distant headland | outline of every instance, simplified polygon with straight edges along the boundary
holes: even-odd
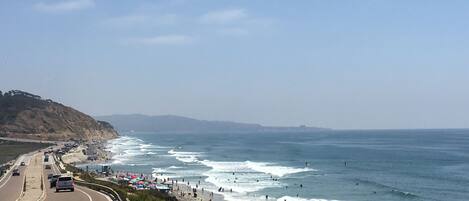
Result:
[[[280,127],[264,126],[259,124],[243,123],[224,121],[215,121],[201,120],[185,117],[173,115],[165,115],[153,116],[138,114],[118,114],[120,115],[95,116],[96,119],[109,122],[116,127],[117,130],[124,132],[132,131],[149,132],[195,132],[193,133],[202,132],[216,132],[220,133],[227,132],[308,132],[324,130],[327,128],[301,126],[295,127]]]

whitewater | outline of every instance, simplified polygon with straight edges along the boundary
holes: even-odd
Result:
[[[316,133],[263,133],[241,134],[212,134],[136,133],[124,133],[122,137],[108,142],[107,150],[113,153],[112,160],[107,163],[117,170],[143,173],[159,179],[168,178],[189,182],[192,187],[198,187],[221,194],[229,201],[254,200],[267,200],[288,201],[382,200],[391,201],[412,199],[417,201],[430,200],[442,200],[457,201],[469,197],[469,190],[464,186],[469,186],[469,134],[468,130],[394,130],[392,131],[323,131]],[[220,187],[224,188],[224,192],[217,192]]]

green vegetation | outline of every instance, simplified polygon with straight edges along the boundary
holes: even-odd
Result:
[[[95,175],[92,173],[88,173],[82,170],[71,165],[65,164],[65,167],[67,171],[73,172],[74,176],[78,176],[86,182],[96,184],[102,185],[113,189],[114,191],[118,193],[120,197],[124,200],[128,199],[131,201],[177,201],[177,199],[165,193],[160,192],[156,190],[136,190],[125,185],[121,185],[114,183],[95,179]],[[77,181],[78,184],[82,185],[94,190],[107,192],[110,193],[110,190],[106,188],[94,185],[90,185],[82,182]]]
[[[50,146],[50,144],[43,143],[43,144],[39,143],[21,142],[2,140],[0,140],[0,176],[8,169],[11,167],[7,164],[3,166],[1,165],[18,157],[19,155],[23,154]]]
[[[38,143],[24,142],[20,142],[4,140],[0,140],[0,164],[2,164],[14,159],[18,157],[19,155],[27,153],[36,150],[51,146],[51,144],[45,143]]]

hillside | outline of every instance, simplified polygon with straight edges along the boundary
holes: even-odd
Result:
[[[105,139],[109,139],[117,137],[117,133],[109,123],[102,121],[97,121],[91,117],[70,107],[65,106],[59,103],[49,100],[42,99],[42,97],[18,90],[14,90],[2,94],[0,91],[0,136],[36,139],[53,140],[57,140],[78,139],[82,140]]]
[[[150,116],[138,114],[133,114],[129,115],[120,115],[98,116],[94,118],[109,122],[116,127],[117,130],[122,131],[131,131],[154,132],[305,132],[321,130],[323,128],[309,127],[266,127],[259,124],[240,123],[224,121],[215,121],[199,120],[185,117],[170,115],[154,116]]]

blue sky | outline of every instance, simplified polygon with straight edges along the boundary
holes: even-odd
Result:
[[[163,1],[61,0],[14,1],[0,1],[0,90],[21,89],[53,99],[92,115],[139,113],[154,115],[172,114],[210,120],[226,120],[259,123],[267,125],[304,125],[338,128],[461,128],[469,125],[469,1],[336,1],[332,0],[284,1],[202,1],[168,0]]]

